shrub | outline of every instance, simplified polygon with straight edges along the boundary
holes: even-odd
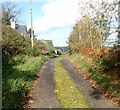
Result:
[[[42,43],[41,41],[34,38],[34,47],[32,50],[31,45],[31,41],[30,37],[27,36],[25,37],[20,34],[9,27],[7,26],[2,26],[2,44],[3,56],[6,55],[6,56],[10,56],[20,54],[30,55],[37,56],[41,54],[41,50],[49,50],[51,52],[53,50],[55,49],[50,45],[47,43]]]
[[[26,37],[22,36],[18,33],[9,27],[5,26],[3,26],[2,33],[2,39],[3,37],[2,42],[3,54],[6,55],[12,55],[23,54],[27,54],[30,52],[28,51],[30,47],[30,39],[28,38],[24,38]]]
[[[110,73],[114,76],[118,77],[119,79],[120,75],[120,67],[119,69],[120,65],[120,49],[118,48],[113,48],[111,49],[107,52],[101,56],[101,57],[96,60],[96,66],[95,66],[97,70],[103,73]]]

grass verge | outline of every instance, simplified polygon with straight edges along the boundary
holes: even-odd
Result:
[[[92,66],[94,62],[93,63],[92,59],[89,58],[80,54],[78,56],[77,54],[75,55],[67,56],[68,59],[72,62],[77,65],[79,69],[80,69],[85,73],[83,74],[89,75],[92,79],[96,81],[96,83],[100,84],[101,85],[108,91],[112,93],[112,95],[120,99],[120,92],[119,85],[119,81],[118,81],[111,76],[110,74],[106,73],[100,73],[94,69],[94,67]]]
[[[3,91],[2,98],[2,107],[5,108],[15,108],[20,107],[21,103],[21,102],[26,95],[31,89],[34,81],[37,76],[37,73],[39,69],[40,69],[43,64],[48,58],[47,56],[43,56],[33,57],[27,56],[18,55],[20,56],[12,57],[11,61],[13,62],[8,61],[10,62],[6,64],[3,64],[3,72],[2,91]]]
[[[61,103],[64,108],[89,108],[89,107],[86,100],[82,94],[77,88],[70,76],[69,76],[67,72],[62,65],[60,61],[60,59],[57,59],[55,63],[55,76],[54,76],[56,84],[56,88],[55,91]]]

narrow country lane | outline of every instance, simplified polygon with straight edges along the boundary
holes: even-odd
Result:
[[[32,99],[33,97],[33,103],[31,104],[31,108],[61,108],[63,107],[58,100],[59,99],[56,93],[55,92],[55,85],[56,87],[54,76],[55,72],[54,65],[55,59],[51,59],[53,60],[48,61],[42,68],[39,74],[40,74],[40,76],[38,80],[37,86],[34,91],[33,94]],[[74,69],[71,66],[66,59],[62,58],[64,59],[60,60],[63,67],[67,72],[68,74],[71,78],[75,84],[78,90],[80,90],[83,95],[86,99],[88,103],[90,108],[117,108],[110,101],[100,94],[100,92],[96,90],[93,90],[92,86],[85,80],[81,77],[76,74]],[[91,91],[93,91],[93,94],[91,94]],[[64,74],[63,72],[62,74]]]
[[[55,84],[53,79],[54,71],[54,59],[51,60],[46,63],[48,64],[45,64],[42,68],[40,72],[40,78],[38,80],[38,84],[33,93],[33,102],[31,106],[31,108],[61,108],[61,105],[60,105],[54,92]]]

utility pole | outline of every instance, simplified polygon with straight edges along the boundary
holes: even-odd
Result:
[[[32,16],[32,0],[30,0],[30,10],[31,22],[31,45],[33,49],[33,29]]]
[[[120,44],[120,0],[118,3],[118,44]]]

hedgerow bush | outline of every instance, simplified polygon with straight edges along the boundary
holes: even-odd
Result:
[[[27,38],[25,38],[10,28],[5,26],[2,28],[2,42],[3,54],[6,55],[12,55],[21,54],[25,54],[27,49],[28,48],[30,44],[29,43],[26,39]]]
[[[109,51],[105,53],[100,57],[96,60],[96,65],[95,66],[96,70],[102,73],[108,73],[117,78],[120,78],[120,67],[119,69],[120,65],[120,49],[116,47],[109,50]]]
[[[39,41],[35,39],[34,40],[34,47],[32,50],[31,45],[31,41],[30,37],[25,36],[27,37],[25,37],[21,35],[20,34],[9,27],[5,26],[3,26],[2,31],[2,42],[3,54],[9,56],[9,55],[13,55],[22,54],[29,55],[31,54],[36,56],[37,55],[41,54],[40,51],[40,49],[45,49],[44,44]]]

